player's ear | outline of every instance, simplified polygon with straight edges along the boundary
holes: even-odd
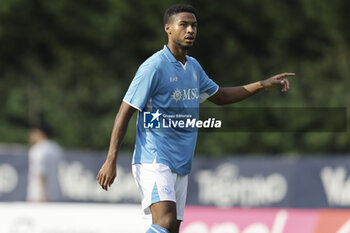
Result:
[[[165,31],[167,34],[171,34],[171,25],[169,24],[165,24],[165,28],[164,26],[165,30]]]

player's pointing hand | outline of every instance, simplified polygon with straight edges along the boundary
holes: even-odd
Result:
[[[281,91],[284,92],[285,92],[290,88],[290,84],[288,79],[286,78],[288,77],[295,76],[295,73],[283,73],[271,77],[265,80],[261,81],[261,85],[265,88],[263,89],[271,89],[277,87],[281,87]]]

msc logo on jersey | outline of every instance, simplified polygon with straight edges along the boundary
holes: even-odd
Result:
[[[199,98],[199,93],[198,88],[191,88],[187,89],[183,89],[182,91],[178,89],[174,90],[171,96],[176,103],[181,100],[183,101],[190,100],[194,100]]]
[[[161,126],[159,116],[163,115],[160,112],[159,114],[159,110],[157,110],[157,111],[153,113],[151,112],[144,112],[144,128],[160,128]]]

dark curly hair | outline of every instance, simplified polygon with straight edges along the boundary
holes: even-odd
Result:
[[[171,16],[182,12],[186,12],[193,13],[195,15],[196,15],[195,8],[193,6],[185,4],[176,4],[174,5],[173,5],[166,10],[164,16],[164,25],[168,23]]]

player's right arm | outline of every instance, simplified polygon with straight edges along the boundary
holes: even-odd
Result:
[[[102,166],[97,176],[97,180],[103,189],[108,190],[108,186],[111,186],[115,179],[117,174],[116,167],[117,157],[121,143],[126,133],[129,121],[136,109],[123,101],[121,105],[118,113],[115,120],[110,141],[109,151],[108,152],[105,163]]]

